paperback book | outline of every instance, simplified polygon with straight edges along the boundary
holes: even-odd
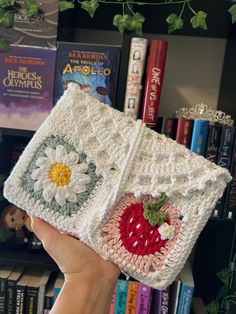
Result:
[[[30,17],[28,15],[26,9],[26,0],[17,0],[16,3],[19,7],[14,16],[14,23],[13,27],[5,28],[7,27],[0,27],[0,35],[7,39],[10,44],[27,45],[33,46],[52,47],[56,47],[57,32],[58,18],[59,5],[57,0],[41,0],[36,1],[39,6],[38,13]]]
[[[82,89],[98,99],[100,101],[111,106],[115,107],[118,79],[120,56],[120,46],[114,46],[78,43],[62,42],[58,42],[55,84],[55,104],[67,88],[69,82],[73,82],[78,84]]]
[[[56,49],[35,47],[11,45],[11,50],[0,54],[0,127],[17,129],[32,130],[36,130],[46,118],[52,109],[53,99],[54,72],[55,68]]]

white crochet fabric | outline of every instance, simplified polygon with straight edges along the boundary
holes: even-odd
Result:
[[[183,146],[148,128],[140,121],[135,121],[120,112],[101,103],[84,92],[72,82],[69,87],[46,120],[33,137],[5,183],[4,195],[11,202],[46,221],[59,230],[79,238],[95,250],[103,257],[112,261],[124,271],[133,277],[155,288],[164,289],[173,281],[183,266],[200,232],[205,225],[218,199],[222,194],[231,177],[228,171],[191,152]],[[163,215],[161,219],[157,218],[157,213]],[[155,202],[154,209],[149,206]]]

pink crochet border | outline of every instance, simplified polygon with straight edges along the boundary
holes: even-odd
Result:
[[[110,254],[119,258],[120,258],[146,274],[147,274],[151,271],[156,271],[160,270],[165,262],[166,258],[169,253],[173,248],[179,236],[181,226],[183,222],[180,218],[180,212],[174,208],[168,203],[163,206],[161,210],[168,212],[170,224],[175,226],[175,235],[173,240],[168,240],[165,245],[165,246],[160,249],[160,252],[156,252],[155,254],[151,254],[142,256],[133,254],[126,250],[122,243],[119,226],[120,220],[123,213],[126,208],[130,205],[141,201],[146,202],[154,201],[154,198],[150,196],[145,196],[140,199],[135,198],[133,194],[126,194],[112,209],[112,214],[109,220],[105,224],[102,228],[103,236],[103,245],[108,249]]]

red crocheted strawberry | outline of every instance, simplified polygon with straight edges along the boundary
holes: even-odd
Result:
[[[124,247],[131,253],[144,256],[144,255],[153,254],[157,252],[160,252],[161,248],[165,246],[167,240],[162,240],[158,229],[163,222],[168,222],[168,214],[159,210],[167,200],[167,196],[163,193],[162,193],[155,203],[144,204],[141,202],[134,203],[128,206],[124,211],[119,222],[120,236]]]

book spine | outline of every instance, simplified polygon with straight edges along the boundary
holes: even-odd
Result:
[[[37,314],[37,310],[38,296],[38,288],[33,287],[29,287],[27,288],[26,301],[26,310],[27,314]]]
[[[117,285],[116,299],[115,308],[115,314],[124,314],[126,309],[126,304],[128,288],[128,281],[126,280],[120,280],[122,279],[118,280]]]
[[[191,309],[192,300],[193,296],[193,287],[188,286],[183,283],[181,289],[180,297],[179,299],[178,314],[189,314]]]
[[[137,310],[136,312],[140,314],[149,314],[150,310],[151,303],[152,289],[148,286],[144,284],[140,283],[139,286],[138,298],[137,303]]]
[[[13,280],[8,280],[7,287],[7,305],[6,314],[15,314],[15,288],[16,282]]]
[[[139,287],[139,283],[134,281],[129,281],[128,286],[127,298],[126,307],[126,314],[135,314],[136,312],[136,308],[138,296]]]
[[[162,122],[160,130],[159,131],[159,127],[158,127],[159,133],[164,134],[166,137],[171,138],[175,140],[176,138],[177,125],[178,119],[176,118],[163,117],[162,120]],[[158,119],[157,126],[159,122],[159,117]]]
[[[165,65],[167,53],[168,46],[168,42],[163,40],[151,40],[148,57],[146,75],[144,87],[144,91],[142,105],[142,113],[141,118],[146,125],[152,128],[154,128],[156,124],[157,119],[162,87],[164,75]]]
[[[231,162],[233,151],[234,142],[235,134],[235,128],[230,126],[224,126],[222,129],[218,156],[217,163],[218,165],[227,169],[230,170]],[[225,190],[222,197],[217,201],[213,214],[214,219],[215,218],[222,218],[223,214],[224,205],[226,198],[226,190]]]
[[[154,314],[160,314],[161,297],[162,290],[153,289],[153,294],[151,308],[151,313]]]
[[[167,289],[163,290],[162,289],[161,297],[160,312],[162,314],[168,314],[169,304],[169,286]]]
[[[116,295],[116,287],[115,287],[112,297],[112,299],[110,307],[109,314],[114,314],[115,313],[115,309]]]
[[[15,301],[16,299],[15,303],[16,305],[15,310],[16,308],[15,313],[18,314],[24,314],[25,312],[25,300],[26,302],[25,298],[26,298],[25,294],[25,290],[26,290],[24,286],[16,286],[16,292]]]
[[[146,55],[148,43],[148,40],[144,38],[137,38],[135,37],[131,39],[129,58],[128,65],[128,70],[126,88],[124,104],[124,112],[126,116],[130,116],[136,120],[138,117],[140,106],[141,94],[142,88],[142,84],[141,86],[143,76],[146,59]]]
[[[186,119],[184,118],[179,118],[177,124],[176,137],[175,139],[179,144],[184,145],[184,146],[189,148],[191,143],[192,132],[193,120]]]
[[[205,156],[206,150],[207,139],[208,133],[209,121],[205,120],[194,120],[192,136],[191,145],[190,147],[191,151],[192,151],[199,155]]]
[[[7,280],[3,278],[0,278],[0,314],[5,314],[6,304],[6,300],[7,284]]]
[[[207,159],[212,162],[216,163],[217,161],[219,148],[221,135],[222,126],[210,125],[209,128],[207,145],[206,152],[206,159]]]
[[[37,310],[37,314],[43,314],[44,306],[45,299],[45,295],[46,285],[42,285],[42,287],[41,285],[38,291],[38,295]]]

